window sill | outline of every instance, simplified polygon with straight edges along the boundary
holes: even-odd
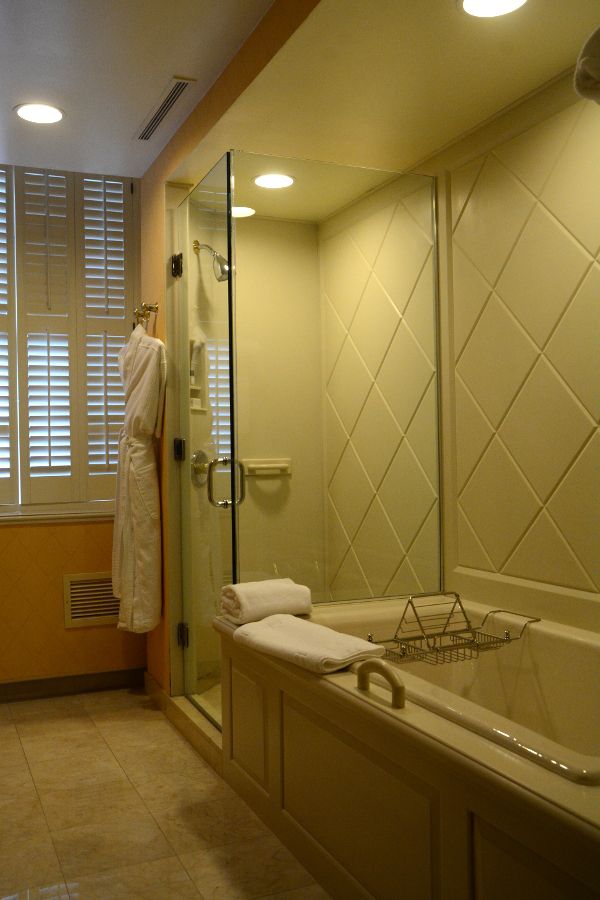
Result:
[[[114,519],[114,501],[100,501],[93,504],[62,504],[26,507],[28,508],[11,506],[0,507],[0,525],[5,524],[33,524],[80,521],[109,521]]]

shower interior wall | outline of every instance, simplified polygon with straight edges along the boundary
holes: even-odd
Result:
[[[433,292],[434,281],[430,183],[401,180],[319,224],[253,218],[236,222],[236,339],[238,455],[241,460],[290,458],[292,475],[247,477],[247,498],[239,510],[240,581],[286,576],[310,586],[315,601],[344,600],[439,587],[439,568],[436,351]]]
[[[245,581],[287,576],[310,587],[314,600],[325,599],[324,472],[322,462],[323,430],[321,375],[321,327],[319,281],[318,231],[315,224],[256,218],[236,222],[236,364],[238,457],[241,461],[290,459],[291,475],[246,476],[247,498],[239,508],[239,542],[240,580]]]

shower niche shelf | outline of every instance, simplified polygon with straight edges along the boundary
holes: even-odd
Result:
[[[476,658],[481,652],[497,649],[513,641],[521,638],[528,625],[541,619],[502,609],[490,610],[479,625],[473,626],[464,608],[458,592],[445,592],[433,594],[410,595],[406,598],[406,604],[400,621],[393,636],[386,638],[375,637],[372,633],[368,633],[368,640],[385,647],[387,658],[396,663],[407,663],[413,661],[422,661],[434,665]],[[513,635],[505,628],[500,634],[494,628],[494,617],[502,613],[524,620],[517,635]]]
[[[208,371],[206,339],[198,339],[189,341],[189,356],[190,364],[189,368],[190,384],[190,409],[194,411],[207,412],[207,391]]]

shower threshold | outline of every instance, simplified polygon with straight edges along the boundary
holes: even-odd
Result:
[[[188,695],[188,699],[208,718],[211,723],[221,730],[222,726],[222,702],[221,683],[220,678],[211,677],[209,678],[205,677],[197,679],[196,692]]]

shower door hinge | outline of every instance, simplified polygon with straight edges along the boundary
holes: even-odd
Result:
[[[185,439],[177,437],[173,441],[173,449],[174,459],[177,461],[185,461],[186,450]]]
[[[180,622],[177,626],[177,645],[183,648],[189,647],[189,628],[188,624],[184,622]]]
[[[174,278],[181,277],[183,274],[183,253],[171,255],[171,273]]]

